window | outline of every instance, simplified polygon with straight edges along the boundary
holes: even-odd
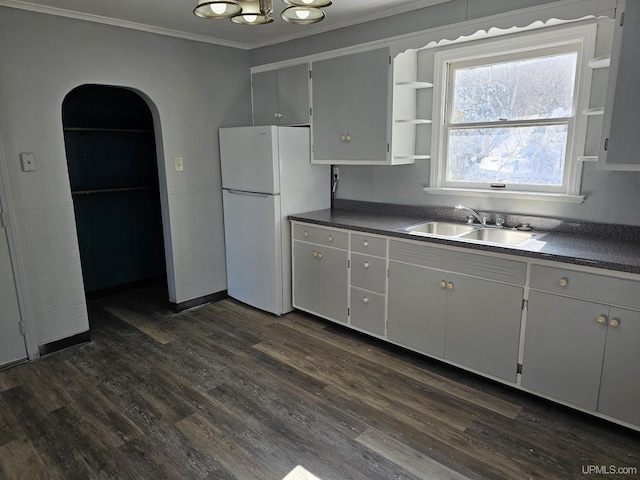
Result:
[[[434,129],[434,147],[430,191],[434,189],[456,189],[496,195],[507,192],[525,194],[535,193],[548,196],[578,197],[581,165],[577,158],[584,153],[586,122],[582,114],[589,96],[590,74],[582,71],[594,50],[595,26],[588,26],[543,33],[521,35],[515,39],[490,40],[477,45],[446,49],[435,54]]]

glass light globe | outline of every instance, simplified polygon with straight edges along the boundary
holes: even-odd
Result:
[[[295,13],[298,18],[303,20],[308,18],[310,14],[311,13],[307,10],[297,10]]]
[[[214,14],[219,15],[223,14],[226,10],[227,8],[226,4],[223,4],[220,3],[216,4],[211,4],[210,7]]]
[[[258,17],[257,15],[244,15],[244,18],[248,23],[252,23],[256,21]]]

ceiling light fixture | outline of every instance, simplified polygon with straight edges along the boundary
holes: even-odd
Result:
[[[208,19],[221,19],[228,18],[234,23],[246,25],[256,25],[272,23],[273,0],[199,0],[197,6],[193,12],[197,17]],[[325,18],[325,12],[319,8],[332,5],[332,0],[282,0],[288,5],[281,14],[282,19],[290,23],[302,25],[307,25],[319,22]]]

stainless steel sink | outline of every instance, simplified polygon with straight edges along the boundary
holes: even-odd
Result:
[[[514,230],[497,229],[489,228],[480,228],[460,236],[459,239],[465,239],[482,241],[490,243],[494,243],[510,245],[517,245],[536,236],[534,233]]]
[[[436,221],[419,224],[404,228],[403,231],[414,235],[442,237],[465,241],[465,240],[481,242],[490,244],[511,245],[519,245],[527,241],[541,236],[541,232],[533,232],[514,230],[506,228],[497,228],[494,226],[485,226],[477,224],[466,224],[450,222]]]
[[[424,235],[455,236],[475,231],[477,227],[472,225],[446,222],[439,222],[429,222],[408,227],[404,230],[412,234]]]

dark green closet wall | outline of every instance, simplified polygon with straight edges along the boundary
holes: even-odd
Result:
[[[158,180],[158,173],[152,115],[146,103],[134,92],[121,88],[86,84],[70,92],[63,102],[63,122],[66,152],[78,234],[85,290],[91,292],[139,281],[164,278],[166,274]]]

